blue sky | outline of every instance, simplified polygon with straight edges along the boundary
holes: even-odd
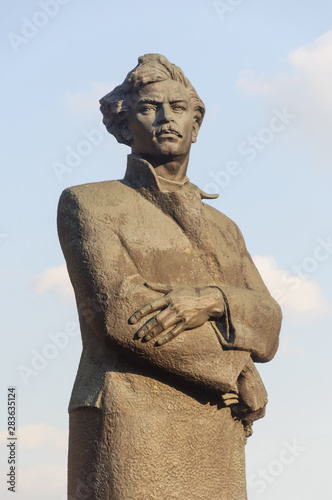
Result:
[[[8,473],[6,441],[7,416],[5,412],[8,385],[15,385],[18,396],[18,500],[65,499],[67,407],[81,349],[74,303],[56,233],[56,209],[59,196],[66,186],[123,177],[128,147],[119,144],[102,127],[97,100],[121,82],[143,53],[160,52],[184,70],[208,109],[197,142],[193,145],[188,173],[192,182],[221,196],[211,204],[237,222],[243,232],[249,250],[272,293],[280,301],[284,315],[280,349],[273,362],[259,367],[270,397],[266,418],[256,423],[254,433],[247,446],[248,500],[291,498],[297,500],[329,497],[329,468],[331,440],[330,419],[332,407],[328,384],[331,346],[332,285],[331,164],[332,5],[330,1],[242,0],[113,1],[41,0],[2,1],[0,9],[3,60],[2,127],[3,172],[1,186],[0,232],[2,327],[4,343],[1,360],[1,375],[0,450],[1,469]],[[1,498],[10,498],[3,478],[0,486]]]

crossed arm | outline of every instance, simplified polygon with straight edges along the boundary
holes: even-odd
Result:
[[[226,340],[226,344],[232,349],[242,350],[252,354],[253,360],[266,361],[272,358],[277,348],[281,317],[280,309],[267,291],[245,248],[241,233],[236,236],[237,244],[243,246],[244,261],[242,268],[246,285],[242,288],[223,285],[194,287],[146,284],[129,255],[125,251],[119,239],[108,225],[107,230],[108,239],[106,246],[94,224],[94,216],[80,205],[75,195],[67,190],[59,203],[59,235],[77,297],[78,303],[85,303],[87,296],[97,301],[96,310],[83,312],[85,318],[97,336],[111,341],[113,345],[121,345],[140,356],[163,363],[162,359],[177,352],[181,360],[194,350],[204,359],[204,352],[209,353],[211,362],[220,356],[220,345],[213,334],[209,320],[217,320],[215,324],[225,324],[233,334]],[[192,330],[200,336],[188,334],[183,344],[169,342],[177,337],[185,330]],[[143,319],[147,319],[138,329],[137,323]],[[164,345],[163,350],[155,349],[155,344],[160,346]],[[135,333],[137,338],[142,338],[143,342],[134,341]],[[158,337],[156,344],[148,341]]]

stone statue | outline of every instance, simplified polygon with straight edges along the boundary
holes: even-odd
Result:
[[[242,500],[246,499],[244,446],[253,421],[263,416],[267,395],[254,363],[271,361],[277,349],[281,318],[280,308],[270,295],[248,253],[242,236],[236,224],[202,200],[214,198],[190,182],[186,176],[191,144],[196,141],[205,111],[204,104],[182,71],[160,54],[148,54],[139,58],[139,63],[127,76],[123,83],[100,100],[106,128],[118,141],[131,147],[124,179],[80,185],[64,190],[59,203],[58,220],[59,237],[75,292],[82,334],[83,350],[70,402],[69,475],[68,498],[78,500]]]

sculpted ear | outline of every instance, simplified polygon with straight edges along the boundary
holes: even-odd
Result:
[[[192,137],[192,143],[195,143],[197,139],[198,134],[200,126],[197,120],[195,118],[193,122]]]
[[[128,121],[127,120],[123,120],[119,125],[121,132],[122,136],[131,144],[132,140],[133,137],[128,125]]]

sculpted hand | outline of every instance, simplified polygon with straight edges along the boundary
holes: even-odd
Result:
[[[130,324],[134,324],[147,315],[152,312],[160,311],[156,315],[149,319],[137,332],[137,336],[145,341],[153,339],[160,334],[171,328],[166,334],[157,341],[156,345],[162,345],[168,342],[185,330],[192,329],[201,326],[212,317],[216,318],[223,315],[225,306],[223,296],[220,290],[216,287],[188,287],[165,285],[153,285],[145,282],[145,286],[153,290],[165,294],[162,298],[153,301],[145,305],[133,314],[129,320]]]

